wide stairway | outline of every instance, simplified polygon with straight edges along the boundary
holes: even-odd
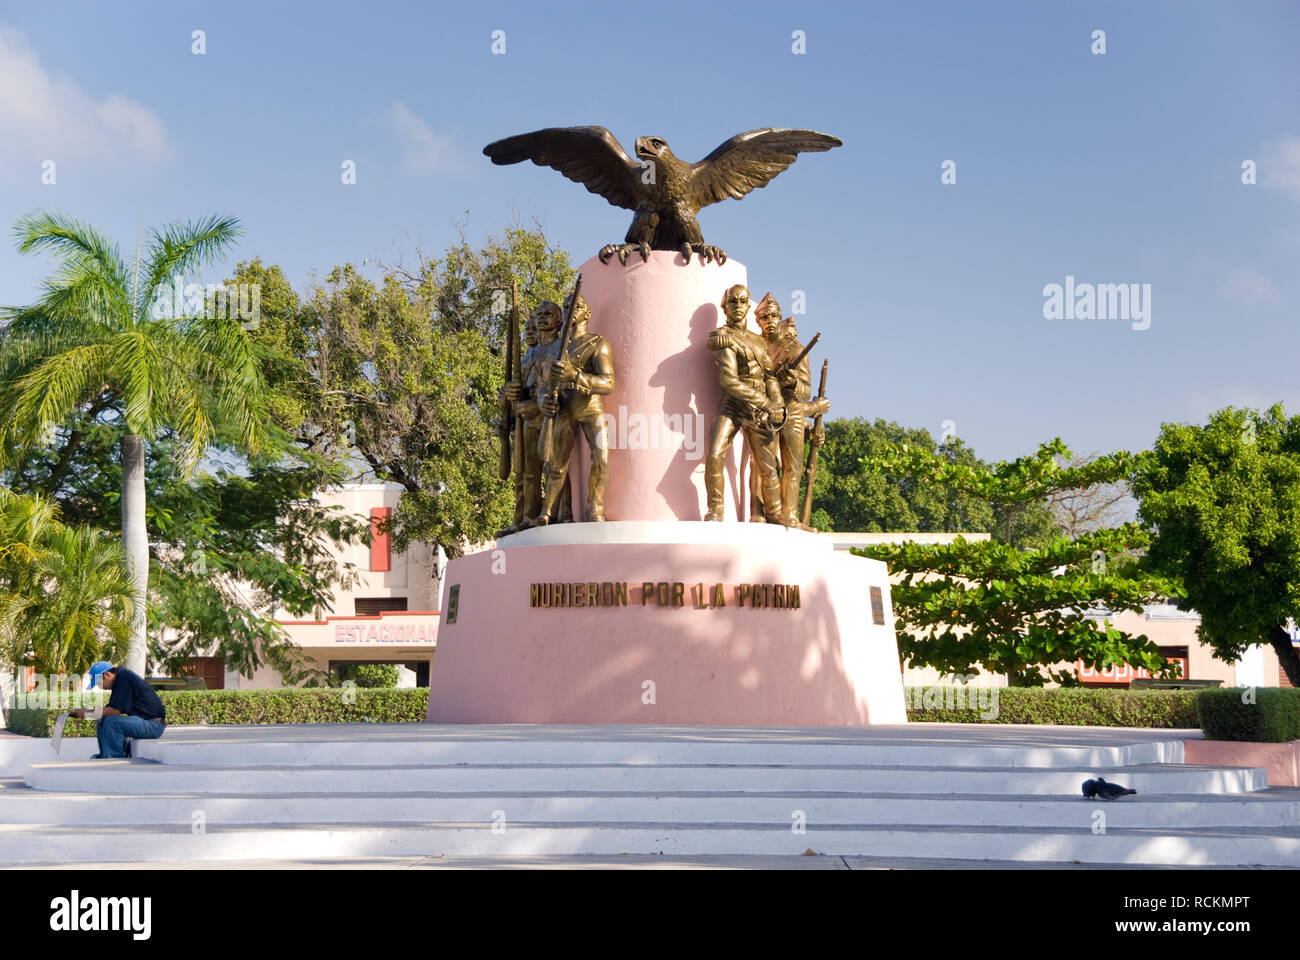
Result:
[[[1182,740],[1199,732],[929,724],[847,729],[802,728],[437,726],[421,725],[171,728],[162,740],[137,742],[134,760],[35,762],[0,791],[0,862],[168,861],[439,856],[501,856],[657,854],[685,856],[817,854],[868,857],[1203,866],[1300,866],[1300,789],[1268,789],[1265,770],[1182,765]],[[1112,802],[1083,799],[1081,783],[1099,775],[1139,792]]]

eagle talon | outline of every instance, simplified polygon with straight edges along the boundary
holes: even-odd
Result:
[[[651,250],[650,243],[642,242],[638,244],[625,243],[621,244],[610,244],[603,246],[596,256],[602,264],[608,263],[610,258],[616,255],[621,265],[626,265],[628,255],[635,251],[640,253],[644,262],[649,260]]]
[[[680,249],[684,258],[689,262],[694,253],[698,253],[704,263],[716,262],[720,265],[726,262],[727,258],[725,251],[718,247],[701,243],[684,243]]]

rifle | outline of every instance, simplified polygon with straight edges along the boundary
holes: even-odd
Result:
[[[525,423],[523,418],[515,416],[514,470],[518,479],[522,479],[525,469],[524,438]],[[512,339],[515,345],[514,350],[512,373],[512,380],[522,388],[523,382],[521,347]],[[516,327],[518,326],[517,288],[517,281],[512,286],[512,314]]]
[[[509,479],[512,462],[511,440],[514,429],[512,404],[503,394],[501,405],[500,451],[498,471],[499,480]],[[512,286],[512,307],[506,342],[505,369],[505,378],[508,383],[512,380],[518,349],[517,341],[518,337],[517,314],[514,301],[515,291]]]
[[[774,424],[768,411],[761,401],[750,404],[749,416],[741,418],[738,422],[742,428],[755,430],[766,440],[771,440],[785,423]],[[810,352],[820,339],[822,333],[818,332],[808,343],[796,357],[783,361],[773,368],[773,376],[778,380],[791,370],[796,368]]]
[[[815,478],[819,449],[818,445],[813,445],[809,455],[809,459],[804,476],[805,489],[801,512],[801,521],[804,526],[808,526],[810,517],[813,485]],[[826,384],[829,360],[823,361],[817,400],[825,399]],[[814,434],[821,429],[823,415],[819,413],[814,420],[813,430]]]
[[[554,443],[553,436],[555,415],[544,416],[541,427],[539,446],[542,462],[543,490],[548,484],[553,465],[554,453]],[[577,306],[582,280],[581,273],[577,277],[569,308],[565,315],[558,344],[557,361],[567,357],[567,350],[571,337],[572,319]],[[560,383],[553,364],[542,392],[542,402],[558,400]]]
[[[813,337],[796,357],[791,360],[784,361],[775,367],[774,371],[775,375],[778,379],[782,377],[791,370],[796,368],[810,352],[820,339],[822,333],[818,332]]]

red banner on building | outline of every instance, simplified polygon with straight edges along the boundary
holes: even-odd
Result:
[[[1099,670],[1087,665],[1080,659],[1076,664],[1077,675],[1082,683],[1105,684],[1127,683],[1135,679],[1152,679],[1156,676],[1144,668],[1136,668],[1127,663]],[[1178,678],[1187,678],[1189,669],[1187,658],[1166,658],[1179,666]]]

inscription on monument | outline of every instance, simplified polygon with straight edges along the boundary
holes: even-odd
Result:
[[[883,625],[886,623],[884,610],[882,591],[880,587],[873,586],[869,588],[873,625]]]
[[[629,595],[639,606],[674,607],[690,607],[696,609],[717,609],[731,605],[754,608],[799,609],[801,605],[800,586],[796,584],[745,583],[732,585],[659,581],[645,581],[636,586],[625,582],[533,583],[529,585],[529,606],[536,608],[569,607],[624,607],[629,605]]]
[[[448,603],[446,615],[446,623],[449,625],[455,624],[457,619],[459,602],[459,583],[450,587],[448,598]]]

